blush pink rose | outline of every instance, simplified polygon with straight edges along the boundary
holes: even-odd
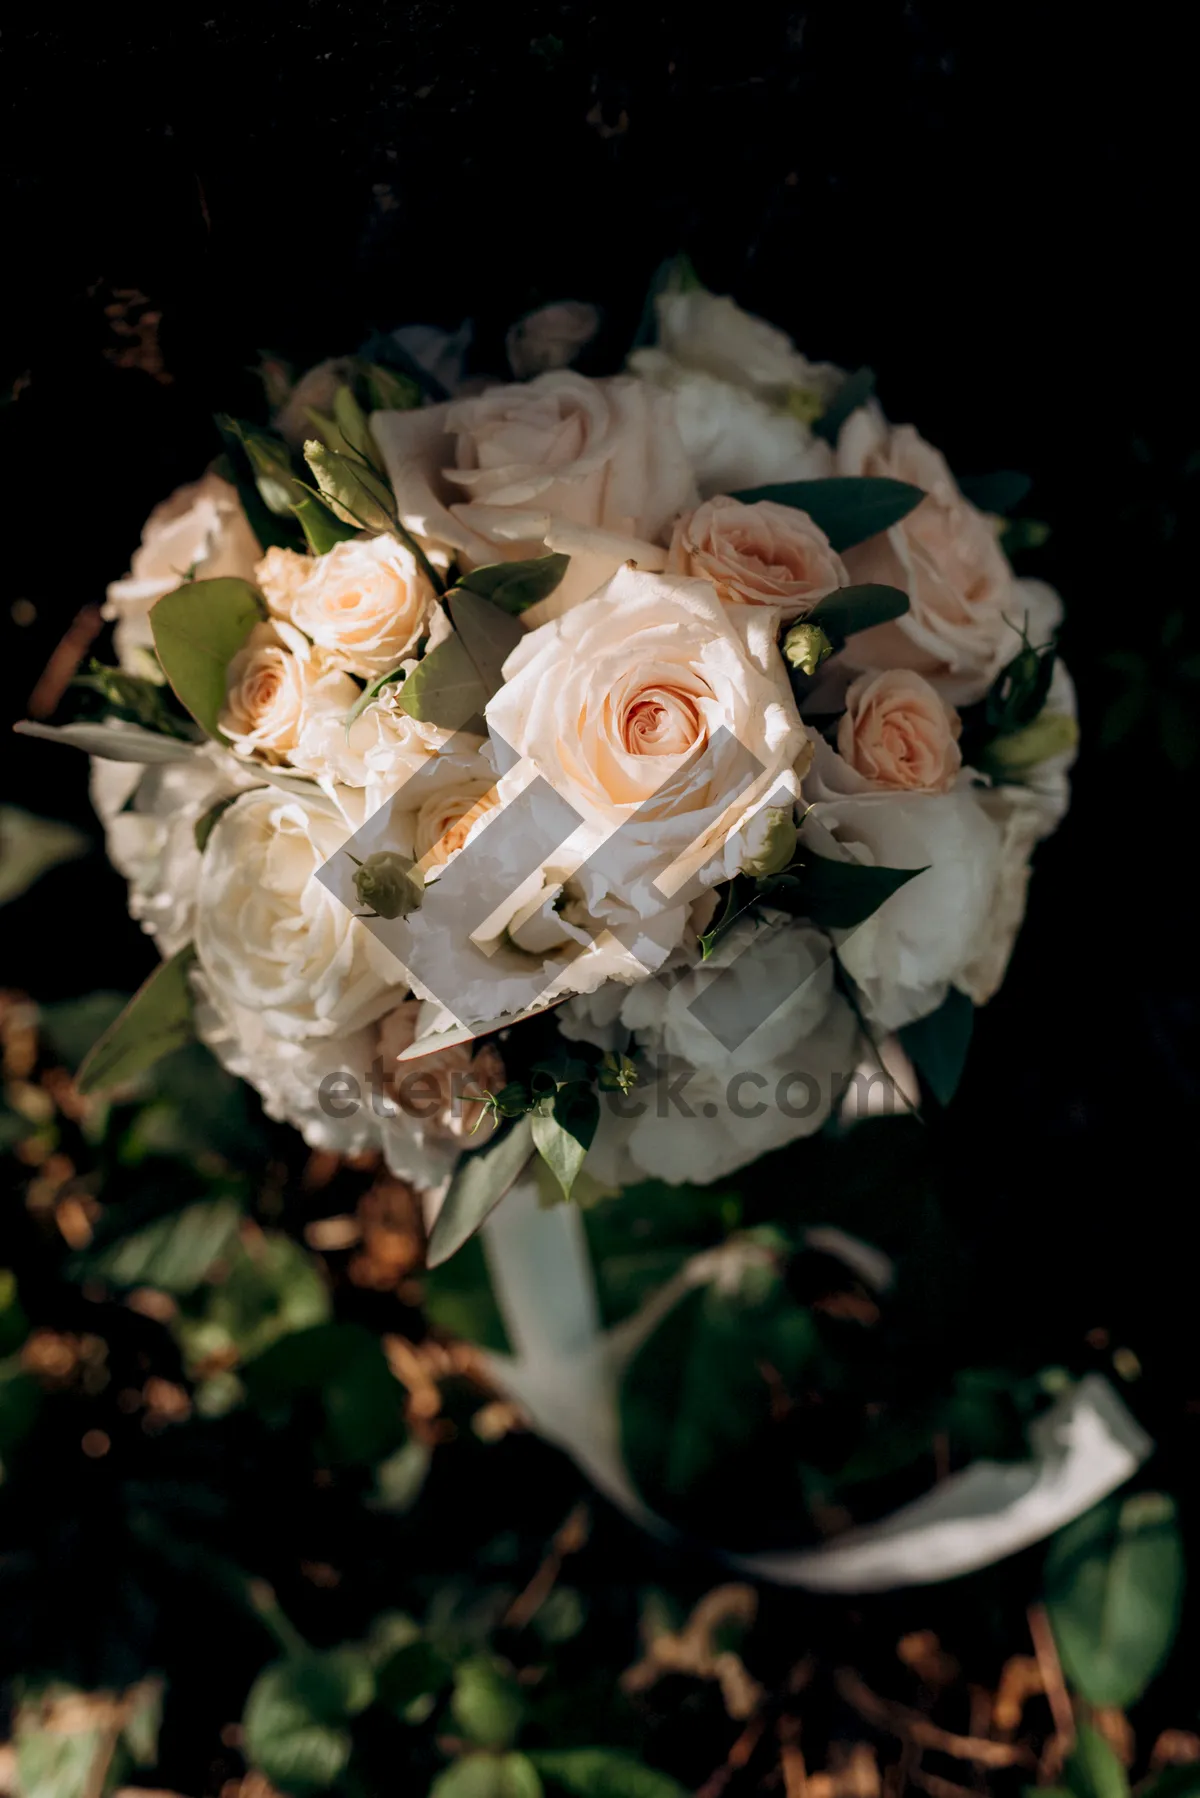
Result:
[[[679,518],[674,528],[668,568],[673,572],[709,579],[725,602],[779,607],[786,622],[806,615],[826,595],[851,581],[846,569],[824,533],[804,511],[766,500],[749,504],[719,495]]]
[[[958,743],[962,723],[955,711],[921,675],[910,670],[895,669],[858,677],[846,692],[846,710],[838,726],[837,747],[844,760],[862,777],[878,788],[929,793],[946,792],[953,786],[963,763]]]

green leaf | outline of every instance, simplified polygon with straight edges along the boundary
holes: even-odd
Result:
[[[553,1096],[531,1114],[532,1136],[535,1147],[558,1181],[565,1199],[570,1199],[572,1189],[593,1139],[599,1120],[599,1098],[590,1085],[582,1081],[571,1081],[561,1086]]]
[[[236,487],[243,511],[264,553],[271,546],[296,548],[295,528],[273,513],[262,497],[254,469],[242,437],[242,427],[229,415],[215,414],[214,421],[224,445],[226,472]]]
[[[7,904],[29,890],[44,873],[87,854],[91,846],[89,839],[72,825],[56,820],[40,818],[15,806],[0,804],[0,905]]]
[[[97,1277],[116,1287],[128,1289],[147,1285],[172,1294],[187,1294],[197,1289],[214,1265],[234,1245],[241,1219],[240,1207],[231,1199],[204,1200],[158,1219],[122,1237],[96,1253],[87,1252],[81,1259],[81,1269],[88,1278]]]
[[[194,752],[196,744],[147,730],[131,723],[121,723],[114,726],[101,723],[81,723],[62,726],[50,726],[27,720],[18,720],[12,725],[15,733],[78,748],[101,759],[150,765],[188,760]]]
[[[531,1753],[529,1758],[542,1778],[573,1798],[686,1798],[687,1789],[667,1774],[649,1767],[623,1751],[602,1747],[587,1747],[567,1750],[545,1750]]]
[[[531,559],[482,566],[460,577],[456,587],[483,597],[505,612],[516,616],[547,597],[561,584],[570,561],[569,555],[555,552]]]
[[[1200,1798],[1200,1760],[1167,1767],[1148,1783],[1139,1787],[1139,1798]]]
[[[455,1723],[470,1742],[477,1747],[500,1750],[510,1747],[515,1740],[525,1716],[525,1700],[514,1678],[489,1657],[480,1655],[461,1663],[455,1671],[450,1710]]]
[[[847,637],[899,617],[909,611],[909,595],[894,586],[877,583],[868,583],[836,589],[820,601],[808,616],[808,622],[818,625],[826,634],[836,649],[841,648]]]
[[[926,496],[920,488],[885,477],[831,477],[823,479],[766,485],[736,492],[731,496],[747,504],[767,500],[801,509],[823,530],[838,553],[890,528],[910,513]]]
[[[517,620],[477,594],[460,587],[447,595],[447,607],[456,631],[472,662],[489,699],[504,684],[503,665],[510,654],[525,638],[526,632]]]
[[[1124,1709],[1136,1701],[1165,1662],[1178,1627],[1184,1579],[1183,1553],[1173,1500],[1159,1493],[1141,1493],[1125,1499],[1112,1498],[1085,1514],[1056,1537],[1047,1557],[1043,1576],[1046,1607],[1066,1674],[1090,1705]]]
[[[189,973],[195,953],[189,944],[152,973],[86,1055],[75,1080],[82,1094],[105,1091],[128,1081],[192,1038],[192,1003]]]
[[[331,449],[317,440],[308,440],[304,446],[304,454],[322,496],[340,520],[363,529],[380,533],[396,529],[395,502],[388,482],[371,467],[357,458]]]
[[[452,1259],[436,1268],[427,1268],[422,1279],[422,1309],[427,1319],[445,1333],[477,1344],[500,1354],[512,1354],[512,1346],[494,1295],[479,1237],[475,1235],[464,1242]]]
[[[221,816],[236,800],[240,795],[236,793],[219,798],[197,819],[193,829],[194,840],[198,852],[203,853],[214,827]]]
[[[1095,1728],[1086,1722],[1078,1724],[1074,1751],[1068,1756],[1064,1770],[1065,1781],[1074,1798],[1128,1798],[1129,1784],[1125,1771],[1113,1750]]]
[[[944,1107],[949,1105],[957,1090],[965,1064],[972,1036],[975,1009],[971,999],[953,987],[943,1004],[930,1014],[898,1029],[900,1041],[932,1095]]]
[[[841,862],[811,854],[788,873],[759,883],[760,897],[766,902],[824,928],[852,928],[864,922],[901,887],[926,869],[897,869],[867,865],[852,861]]]
[[[432,1229],[427,1250],[427,1265],[434,1269],[450,1258],[480,1227],[523,1172],[535,1152],[531,1119],[527,1116],[519,1118],[494,1144],[462,1158]]]
[[[402,1393],[389,1368],[380,1338],[360,1324],[332,1322],[289,1333],[245,1366],[243,1375],[250,1399],[271,1426],[286,1426],[298,1415],[318,1415],[317,1452],[333,1465],[349,1467],[377,1466],[405,1442]]]
[[[1000,470],[990,474],[959,477],[957,485],[964,497],[979,510],[992,515],[1006,515],[1022,502],[1030,491],[1032,484],[1029,476],[1014,470]]]
[[[490,693],[481,680],[474,661],[456,633],[444,639],[425,655],[404,683],[397,700],[398,707],[420,722],[429,722],[449,730],[469,729],[484,735],[483,713]]]
[[[289,520],[295,507],[305,496],[305,489],[293,471],[290,453],[285,443],[273,434],[239,420],[230,420],[249,461],[259,493],[265,506],[276,516]]]
[[[360,360],[358,367],[366,388],[371,410],[413,410],[421,404],[422,392],[420,385],[409,376],[374,362]]]
[[[190,740],[191,725],[171,711],[166,703],[167,689],[159,683],[141,676],[130,675],[119,669],[107,667],[92,658],[86,671],[71,682],[72,688],[98,694],[104,702],[103,717],[113,717],[183,740]]]
[[[218,723],[225,705],[228,665],[244,645],[254,627],[265,616],[261,600],[249,582],[231,577],[187,583],[158,599],[149,616],[158,659],[177,697],[204,731],[211,737],[224,742]]]
[[[870,399],[875,387],[875,373],[868,367],[862,367],[845,378],[827,409],[812,425],[813,434],[834,446],[842,427],[850,416]]]
[[[420,1639],[399,1646],[376,1671],[377,1698],[382,1705],[401,1715],[417,1700],[439,1692],[452,1678],[452,1668],[443,1656],[426,1640]]]
[[[276,1785],[296,1798],[330,1787],[347,1766],[353,1743],[346,1722],[370,1704],[375,1689],[369,1660],[363,1653],[346,1649],[298,1657],[268,1666],[258,1677],[250,1691],[242,1718],[247,1759]]]
[[[265,1232],[228,1244],[227,1267],[221,1279],[204,1290],[202,1303],[176,1319],[173,1328],[191,1367],[216,1362],[224,1367],[250,1360],[287,1335],[327,1322],[331,1307],[328,1288],[313,1257],[290,1238],[278,1232]]]
[[[334,394],[334,419],[340,434],[352,453],[374,468],[378,468],[378,453],[369,429],[367,417],[349,385],[341,384]]]
[[[295,503],[293,510],[303,530],[307,549],[315,556],[324,555],[339,542],[348,540],[356,535],[356,526],[344,523],[314,495],[303,490],[300,499]]]
[[[542,1798],[541,1782],[530,1759],[520,1753],[496,1754],[478,1751],[461,1757],[437,1777],[430,1788],[429,1798]]]
[[[758,884],[745,875],[739,874],[734,876],[727,886],[722,910],[710,929],[699,938],[702,962],[708,960],[715,949],[740,918],[752,908],[758,897]]]

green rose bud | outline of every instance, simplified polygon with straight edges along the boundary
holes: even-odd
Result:
[[[354,885],[360,901],[376,915],[389,920],[406,916],[420,908],[423,896],[421,877],[413,874],[413,863],[395,852],[377,852],[357,864]]]
[[[821,626],[811,621],[803,620],[791,626],[783,641],[783,655],[789,665],[808,676],[813,676],[822,662],[833,653],[833,645]]]
[[[1018,730],[995,738],[980,758],[983,771],[1002,781],[1018,782],[1047,761],[1074,748],[1078,740],[1078,726],[1075,719],[1063,714],[1045,711],[1030,724]]]
[[[745,874],[761,879],[780,873],[789,866],[795,855],[798,833],[791,808],[763,807],[750,821],[746,830],[746,849],[740,866]]]
[[[370,531],[386,532],[394,528],[394,499],[385,479],[365,463],[352,456],[340,454],[317,440],[307,440],[304,446],[305,458],[312,472],[323,499],[342,521]]]

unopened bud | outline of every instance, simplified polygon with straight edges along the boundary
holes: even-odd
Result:
[[[833,653],[833,645],[821,626],[809,620],[801,620],[789,629],[783,641],[783,656],[790,666],[809,676],[813,676],[822,662]]]
[[[981,759],[984,771],[1002,780],[1018,781],[1046,762],[1075,748],[1078,740],[1078,725],[1074,718],[1064,714],[1044,711],[1036,720],[1021,729],[995,738],[988,746]]]
[[[741,864],[742,871],[755,878],[762,879],[780,873],[789,866],[795,855],[798,834],[792,808],[768,807],[763,808],[752,817],[745,829],[745,848]]]
[[[598,1071],[598,1083],[600,1090],[627,1093],[639,1084],[638,1066],[628,1055],[609,1052],[604,1055]]]
[[[377,915],[389,920],[407,916],[421,906],[423,894],[420,876],[414,876],[412,863],[396,852],[376,852],[358,865],[354,878],[354,885],[360,901]]]

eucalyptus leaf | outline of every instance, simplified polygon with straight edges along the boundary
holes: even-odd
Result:
[[[512,616],[517,616],[555,591],[564,579],[570,559],[566,554],[555,552],[526,560],[484,565],[461,576],[456,589],[479,595]]]
[[[650,1767],[624,1751],[605,1747],[583,1747],[574,1749],[533,1751],[529,1757],[541,1778],[571,1798],[686,1798],[687,1788],[665,1773]]]
[[[302,490],[299,500],[294,504],[293,509],[303,531],[306,545],[310,553],[315,556],[324,555],[338,543],[353,538],[357,533],[357,526],[343,522],[312,493]]]
[[[948,1106],[955,1095],[965,1066],[972,1035],[975,1009],[971,999],[953,987],[944,1002],[932,1013],[900,1028],[898,1034],[902,1046],[914,1064],[924,1083],[941,1106]]]
[[[473,660],[459,636],[455,634],[444,639],[425,655],[402,686],[397,698],[398,707],[419,722],[427,722],[452,731],[467,728],[482,734],[484,729],[483,714],[490,692],[481,679]]]
[[[837,477],[771,484],[735,492],[732,497],[748,504],[766,500],[804,510],[825,533],[835,551],[841,552],[893,526],[915,509],[926,496],[920,488],[886,477]]]
[[[784,875],[760,883],[760,895],[768,904],[809,920],[821,928],[852,928],[864,922],[900,888],[926,869],[898,869],[867,865],[852,861],[842,862],[808,853],[803,862]]]
[[[86,1094],[104,1091],[128,1082],[169,1053],[189,1041],[192,1034],[192,1003],[189,972],[196,954],[190,944],[162,964],[145,981],[110,1027],[105,1031],[86,1056],[75,1078],[79,1091]]]
[[[867,583],[836,589],[817,603],[808,615],[808,622],[818,625],[829,638],[835,649],[840,648],[848,637],[901,616],[909,610],[909,597],[903,590],[887,584]]]
[[[832,445],[836,444],[841,428],[850,416],[870,399],[875,387],[875,372],[868,367],[861,367],[846,377],[826,410],[812,425],[813,434]]]
[[[964,497],[979,510],[992,515],[1006,515],[1022,502],[1030,491],[1032,484],[1029,475],[1013,470],[1000,470],[989,474],[959,477],[957,484]]]
[[[1043,1578],[1046,1607],[1066,1674],[1090,1705],[1124,1709],[1136,1701],[1165,1662],[1178,1628],[1184,1580],[1184,1560],[1174,1501],[1162,1494],[1150,1492],[1106,1500],[1058,1534],[1046,1559]]]
[[[535,1152],[531,1119],[523,1115],[495,1143],[462,1159],[430,1233],[426,1260],[432,1269],[445,1262],[479,1229],[525,1169]]]
[[[53,726],[20,719],[12,727],[17,734],[72,746],[103,759],[147,765],[185,761],[194,754],[196,745],[175,737],[170,737],[127,723],[113,724],[87,723]]]
[[[518,621],[478,594],[460,587],[449,594],[446,603],[456,631],[474,665],[489,699],[504,684],[503,665],[508,656],[525,639],[526,633]]]
[[[179,700],[209,737],[224,741],[218,723],[225,705],[228,667],[264,614],[262,603],[254,588],[242,579],[228,577],[187,583],[160,598],[151,610],[150,621],[156,651],[164,672]]]
[[[599,1098],[588,1083],[573,1080],[561,1086],[553,1096],[531,1114],[532,1134],[535,1148],[555,1176],[565,1199],[570,1199],[574,1183],[582,1167],[599,1121]]]
[[[1074,1798],[1127,1798],[1130,1787],[1124,1768],[1106,1739],[1090,1723],[1080,1722],[1077,1727],[1075,1746],[1065,1763],[1064,1776],[1067,1788]]]

